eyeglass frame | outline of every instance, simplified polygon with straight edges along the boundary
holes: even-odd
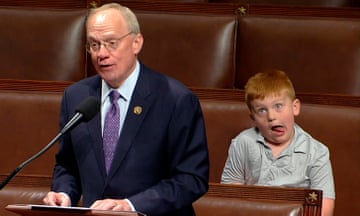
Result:
[[[131,31],[126,34],[118,38],[112,39],[106,40],[108,41],[103,41],[101,40],[97,41],[95,40],[90,43],[91,42],[87,41],[86,46],[86,50],[90,53],[96,53],[100,51],[102,46],[108,50],[110,52],[116,51],[121,41],[122,40],[134,32]],[[94,48],[94,47],[89,44],[94,43],[99,46],[98,47],[95,51]]]

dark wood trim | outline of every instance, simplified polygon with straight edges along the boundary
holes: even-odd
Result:
[[[322,192],[323,191],[319,190],[300,188],[272,187],[268,186],[242,185],[234,185],[215,183],[209,183],[209,190],[205,196],[217,197],[221,198],[222,197],[243,199],[280,201],[291,202],[297,202],[302,204],[304,208],[305,215],[317,216],[321,216],[322,200]]]
[[[214,196],[234,198],[249,198],[264,199],[292,201],[298,201],[303,202],[308,205],[317,205],[321,206],[322,202],[322,191],[318,190],[302,188],[274,187],[265,186],[249,185],[235,185],[215,183],[209,183],[209,189],[207,193],[208,196]],[[309,198],[309,194],[313,194],[312,193],[316,194],[317,199],[313,199]]]
[[[87,6],[87,1],[85,0],[1,0],[0,2],[0,6],[9,6],[30,7],[34,7],[49,8],[70,9],[86,8]]]
[[[2,91],[6,90],[11,91],[31,91],[48,92],[52,92],[57,93],[62,92],[70,85],[74,83],[72,82],[46,81],[28,80],[22,80],[0,79],[0,90]],[[360,107],[360,96],[341,95],[331,94],[305,93],[300,92],[302,93],[297,93],[298,98],[304,103],[317,104],[328,105],[351,106],[356,107]],[[239,89],[219,89],[201,88],[191,87],[190,89],[202,100],[209,100],[238,101],[244,101],[244,91]]]
[[[69,82],[49,81],[29,80],[20,80],[4,79],[0,79],[0,90],[4,90],[25,91],[35,91],[56,92],[62,92],[73,82]]]
[[[327,7],[305,6],[279,5],[255,4],[227,3],[190,2],[168,1],[152,1],[146,0],[142,1],[116,0],[115,1],[130,8],[135,11],[151,11],[158,12],[201,13],[220,14],[239,15],[272,15],[293,16],[326,17],[353,18],[360,18],[360,8],[354,7]],[[108,0],[101,0],[96,3],[101,4],[109,3],[114,1]]]
[[[351,106],[356,107],[360,107],[360,96],[341,95],[331,94],[307,93],[300,92],[296,94],[303,104],[304,103],[317,104],[328,105]],[[244,101],[244,91],[239,89],[217,89],[195,88],[194,87],[190,89],[202,100],[206,99],[211,100],[225,100],[223,101],[233,100]]]
[[[9,186],[13,186],[32,187],[39,187],[48,186],[50,187],[52,180],[52,176],[38,175],[28,175],[20,174],[11,179],[11,180],[8,184]],[[0,178],[2,182],[8,175],[9,174],[0,174]]]
[[[259,5],[253,4],[255,5],[246,5],[247,9],[247,15],[279,15],[292,16],[327,17],[352,18],[360,18],[360,8],[350,7],[326,7],[304,6],[292,6],[270,5]],[[236,8],[240,8],[245,5],[240,5]]]
[[[269,4],[260,4],[221,2],[213,2],[201,1],[197,2],[175,1],[168,1],[134,0],[114,0],[117,2],[130,8],[135,11],[140,10],[160,12],[174,12],[224,14],[228,14],[233,15],[237,14],[242,15],[273,15],[296,16],[334,17],[349,18],[360,18],[360,7],[332,7],[310,6],[291,5]],[[38,7],[49,8],[59,8],[70,9],[89,8],[115,1],[109,0],[58,0],[0,0],[0,6]]]
[[[191,2],[169,1],[142,1],[114,0],[116,1],[108,0],[101,0],[101,4],[112,2],[117,2],[125,6],[126,6],[135,11],[139,10],[140,11],[168,12],[191,13],[200,13],[223,14],[228,14],[232,15],[236,13],[237,9],[235,4],[229,3],[215,3],[215,4],[203,2]]]
[[[298,98],[304,103],[315,104],[332,105],[347,106],[360,107],[360,96],[343,95],[331,94],[327,94],[307,93],[297,93]]]

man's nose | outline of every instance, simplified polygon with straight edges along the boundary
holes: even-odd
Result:
[[[109,52],[105,44],[100,44],[99,51],[98,49],[97,54],[99,58],[103,58],[109,55]]]

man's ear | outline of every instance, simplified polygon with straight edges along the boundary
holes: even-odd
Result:
[[[141,33],[138,33],[135,37],[133,42],[133,46],[134,54],[137,55],[139,54],[141,50],[143,45],[144,39]]]
[[[293,102],[293,110],[294,116],[298,116],[300,113],[301,103],[299,99],[295,99]]]

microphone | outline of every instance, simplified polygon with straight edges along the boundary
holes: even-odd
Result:
[[[100,110],[100,104],[98,100],[94,97],[90,96],[80,103],[76,109],[75,108],[76,113],[75,114],[67,123],[61,130],[53,140],[40,151],[24,162],[15,169],[0,185],[0,190],[9,183],[9,181],[19,173],[26,166],[34,160],[41,156],[44,153],[49,149],[66,133],[70,130],[74,128],[79,124],[82,122],[87,122],[93,118]]]
[[[86,122],[90,120],[99,112],[100,108],[100,104],[96,98],[94,97],[88,97],[88,98],[81,102],[76,109],[75,108],[76,113],[73,117],[63,128],[60,132],[60,134],[64,134],[69,130],[73,129],[76,126],[83,121]]]

